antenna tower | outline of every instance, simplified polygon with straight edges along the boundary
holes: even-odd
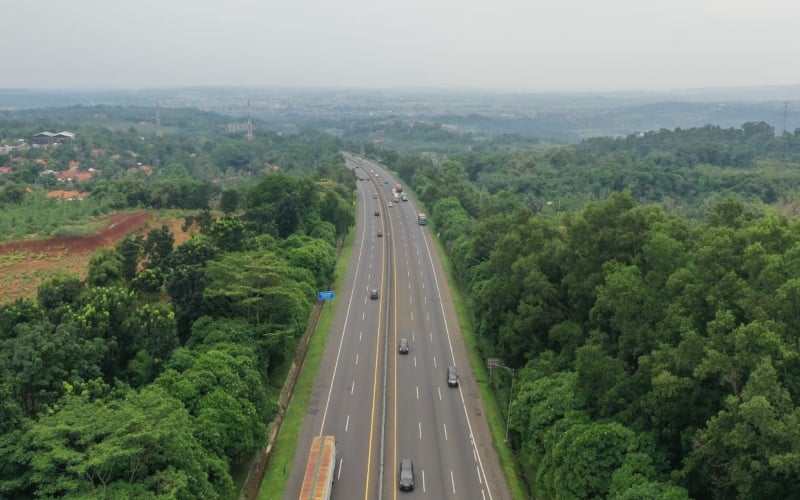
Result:
[[[248,98],[248,111],[247,132],[247,139],[252,141],[253,137],[253,129],[252,116],[250,104],[250,100]]]
[[[160,106],[160,105],[157,101],[156,114],[156,133],[157,137],[161,137],[162,136],[161,127]]]

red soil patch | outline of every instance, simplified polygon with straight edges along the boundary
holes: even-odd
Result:
[[[125,237],[128,233],[145,224],[149,215],[143,211],[132,214],[116,214],[108,217],[108,225],[99,234],[92,236],[68,238],[54,238],[42,240],[29,240],[15,241],[0,245],[0,255],[17,252],[38,253],[56,251],[62,252],[66,250],[70,253],[93,252],[100,248],[114,245],[117,241]]]
[[[23,240],[0,244],[0,304],[12,302],[18,298],[31,298],[35,296],[39,285],[45,281],[64,274],[72,274],[82,279],[86,277],[89,259],[96,250],[106,247],[112,247],[120,240],[130,233],[144,235],[149,229],[158,228],[167,223],[173,233],[176,245],[186,241],[190,235],[181,231],[182,219],[161,220],[152,218],[144,211],[135,213],[117,214],[106,217],[106,227],[94,236],[34,240]]]

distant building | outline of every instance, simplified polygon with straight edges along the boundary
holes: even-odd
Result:
[[[12,171],[11,167],[7,166],[0,166],[0,174],[5,174],[3,175],[10,174]]]
[[[32,139],[33,145],[44,146],[49,146],[66,143],[74,142],[75,134],[71,132],[65,131],[54,133],[48,131],[44,131],[33,135]]]

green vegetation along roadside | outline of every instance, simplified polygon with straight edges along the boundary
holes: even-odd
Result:
[[[271,500],[283,498],[285,486],[297,448],[297,443],[304,421],[307,409],[325,349],[336,310],[332,303],[330,307],[324,307],[314,335],[310,341],[308,350],[274,447],[257,498],[261,500]],[[332,289],[340,296],[342,285],[352,253],[355,231],[351,230],[345,239],[335,270],[336,279]]]

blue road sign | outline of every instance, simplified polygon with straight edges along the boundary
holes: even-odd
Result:
[[[334,298],[334,292],[332,291],[318,291],[317,296],[319,301],[320,300],[330,300]]]

